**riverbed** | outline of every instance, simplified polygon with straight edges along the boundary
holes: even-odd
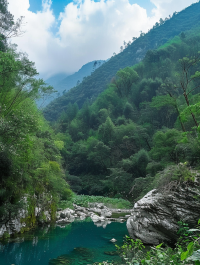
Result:
[[[111,222],[106,228],[98,227],[89,218],[84,221],[76,221],[63,227],[53,226],[38,228],[17,237],[7,242],[0,243],[0,265],[59,265],[84,265],[91,264],[95,262],[110,261],[120,262],[120,259],[116,252],[115,244],[122,245],[123,243],[124,236],[128,234],[126,223]],[[110,242],[113,237],[118,241],[115,243]]]

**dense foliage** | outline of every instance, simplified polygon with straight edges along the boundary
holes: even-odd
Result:
[[[66,199],[71,196],[71,192],[67,183],[64,178],[64,172],[62,168],[60,150],[62,149],[63,143],[57,135],[53,131],[38,110],[35,104],[35,99],[46,93],[50,93],[53,87],[49,87],[40,79],[36,79],[37,74],[34,63],[30,62],[25,54],[16,52],[15,46],[9,46],[7,43],[8,34],[18,34],[20,26],[20,21],[15,24],[12,16],[7,10],[7,2],[3,0],[0,3],[0,12],[6,16],[1,15],[1,31],[3,34],[0,42],[0,46],[3,47],[0,51],[0,219],[5,223],[15,216],[26,201],[28,200],[30,208],[28,209],[31,215],[35,204],[39,202],[43,210],[52,208],[57,202],[59,198]]]
[[[77,104],[68,104],[67,110],[63,111],[59,119],[54,125],[54,129],[64,143],[64,147],[61,152],[64,160],[64,165],[67,172],[66,177],[70,183],[73,190],[77,193],[81,194],[110,196],[137,199],[151,189],[157,173],[168,166],[186,162],[188,166],[199,167],[199,104],[200,88],[199,84],[200,54],[200,36],[197,28],[192,31],[181,34],[156,50],[148,51],[143,61],[136,65],[119,70],[106,90],[97,98],[93,104],[86,102],[80,110]]]
[[[200,11],[200,3],[198,2],[178,13],[175,12],[172,17],[166,18],[165,20],[161,19],[154,26],[147,34],[141,33],[140,38],[133,38],[133,41],[126,44],[125,49],[121,49],[120,53],[114,56],[107,62],[101,66],[92,74],[83,80],[81,84],[75,87],[61,97],[55,100],[44,109],[45,118],[51,121],[55,121],[63,110],[66,110],[66,106],[70,103],[74,104],[76,101],[81,108],[87,99],[92,103],[100,93],[105,90],[107,86],[116,74],[116,72],[128,66],[130,67],[141,61],[145,56],[147,51],[151,49],[155,49],[164,44],[173,37],[200,25],[199,15]]]
[[[133,206],[130,202],[121,198],[112,198],[101,196],[97,196],[79,195],[73,194],[73,196],[68,200],[61,200],[59,203],[59,208],[64,209],[69,208],[73,209],[75,204],[82,207],[89,207],[89,204],[92,203],[102,203],[107,207],[115,209],[131,209]]]
[[[134,265],[166,265],[170,264],[175,265],[179,265],[183,264],[188,265],[200,265],[200,242],[199,244],[200,237],[200,233],[199,226],[193,229],[189,229],[188,225],[182,222],[179,222],[179,228],[178,233],[180,237],[175,247],[171,247],[167,246],[162,243],[157,246],[144,246],[141,240],[137,239],[135,240],[125,235],[124,245],[120,247],[117,245],[115,245],[119,255],[121,256],[121,263],[117,262],[111,263],[106,261],[102,263],[94,263],[94,265],[114,265],[121,264]]]

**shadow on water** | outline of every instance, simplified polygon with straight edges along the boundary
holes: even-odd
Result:
[[[101,227],[97,227],[88,219],[85,221],[77,222],[61,227],[51,227],[39,228],[33,231],[21,235],[6,242],[0,243],[0,264],[3,265],[49,265],[84,265],[91,264],[95,262],[101,262],[105,260],[116,262],[121,260],[117,254],[115,244],[109,241],[113,238],[117,239],[117,244],[122,245],[124,236],[128,233],[125,223],[111,223],[105,228]]]

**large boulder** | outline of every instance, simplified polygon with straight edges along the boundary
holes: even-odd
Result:
[[[177,232],[179,228],[177,223],[180,221],[187,223],[192,226],[196,225],[198,220],[200,217],[200,199],[199,184],[192,182],[185,182],[181,184],[179,183],[171,183],[171,188],[168,188],[160,190],[153,190],[148,193],[134,205],[132,215],[128,218],[127,223],[127,228],[131,237],[135,239],[137,238],[142,240],[146,244],[151,244],[155,245],[164,242],[171,244],[175,243],[178,237]]]

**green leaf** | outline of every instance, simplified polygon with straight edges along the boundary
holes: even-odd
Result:
[[[190,242],[188,246],[187,247],[188,252],[188,256],[191,256],[194,250],[194,242]]]
[[[181,261],[185,260],[188,256],[188,251],[184,252],[181,254]]]
[[[160,244],[157,246],[156,245],[156,249],[162,248],[160,247],[164,244],[162,243]]]

